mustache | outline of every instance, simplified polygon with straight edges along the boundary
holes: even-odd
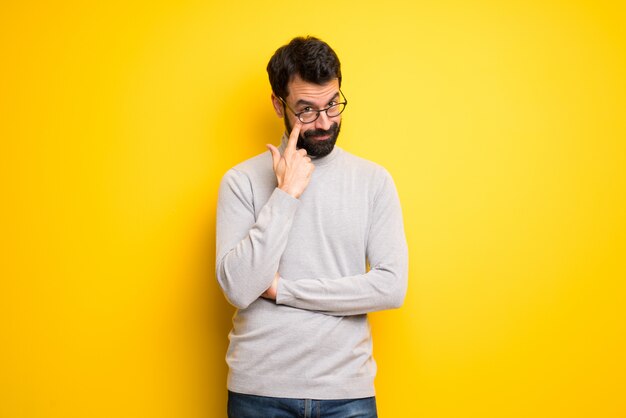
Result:
[[[328,130],[319,129],[309,130],[301,134],[304,137],[308,139],[312,137],[331,135],[331,136],[337,131],[338,125],[335,121]]]

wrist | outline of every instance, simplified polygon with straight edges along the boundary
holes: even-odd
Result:
[[[275,301],[277,296],[278,291],[278,287],[280,276],[277,272],[270,286],[261,296],[261,297]]]
[[[295,190],[287,185],[279,185],[278,188],[288,194],[297,199],[300,197],[302,192],[300,191]]]

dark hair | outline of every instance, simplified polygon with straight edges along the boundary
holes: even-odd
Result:
[[[336,54],[328,44],[315,37],[295,37],[288,44],[278,48],[268,63],[267,70],[271,86],[275,95],[286,99],[289,93],[287,86],[296,74],[305,81],[317,84],[323,84],[337,77],[341,87],[341,75],[340,62]]]

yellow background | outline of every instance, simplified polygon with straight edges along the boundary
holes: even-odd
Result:
[[[380,417],[469,418],[626,417],[626,11],[623,1],[470,1],[298,2],[176,1],[84,2],[62,0],[54,2],[5,1],[0,7],[0,170],[2,177],[0,280],[0,414],[1,418],[225,417],[225,353],[232,309],[225,301],[214,278],[215,193],[222,174],[235,163],[264,151],[265,142],[277,143],[283,125],[271,110],[265,66],[273,51],[297,34],[313,34],[329,42],[341,57],[348,106],[339,143],[346,150],[384,165],[393,174],[401,197],[410,252],[410,288],[403,309],[371,315],[379,373],[376,383]]]

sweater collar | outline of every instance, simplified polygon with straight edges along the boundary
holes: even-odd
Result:
[[[309,156],[313,164],[317,167],[319,167],[327,165],[333,161],[341,151],[340,152],[340,148],[335,145],[332,151],[327,155],[323,157],[317,157]],[[283,153],[286,147],[288,140],[288,136],[284,132],[281,138],[281,143],[279,147],[281,154]]]

